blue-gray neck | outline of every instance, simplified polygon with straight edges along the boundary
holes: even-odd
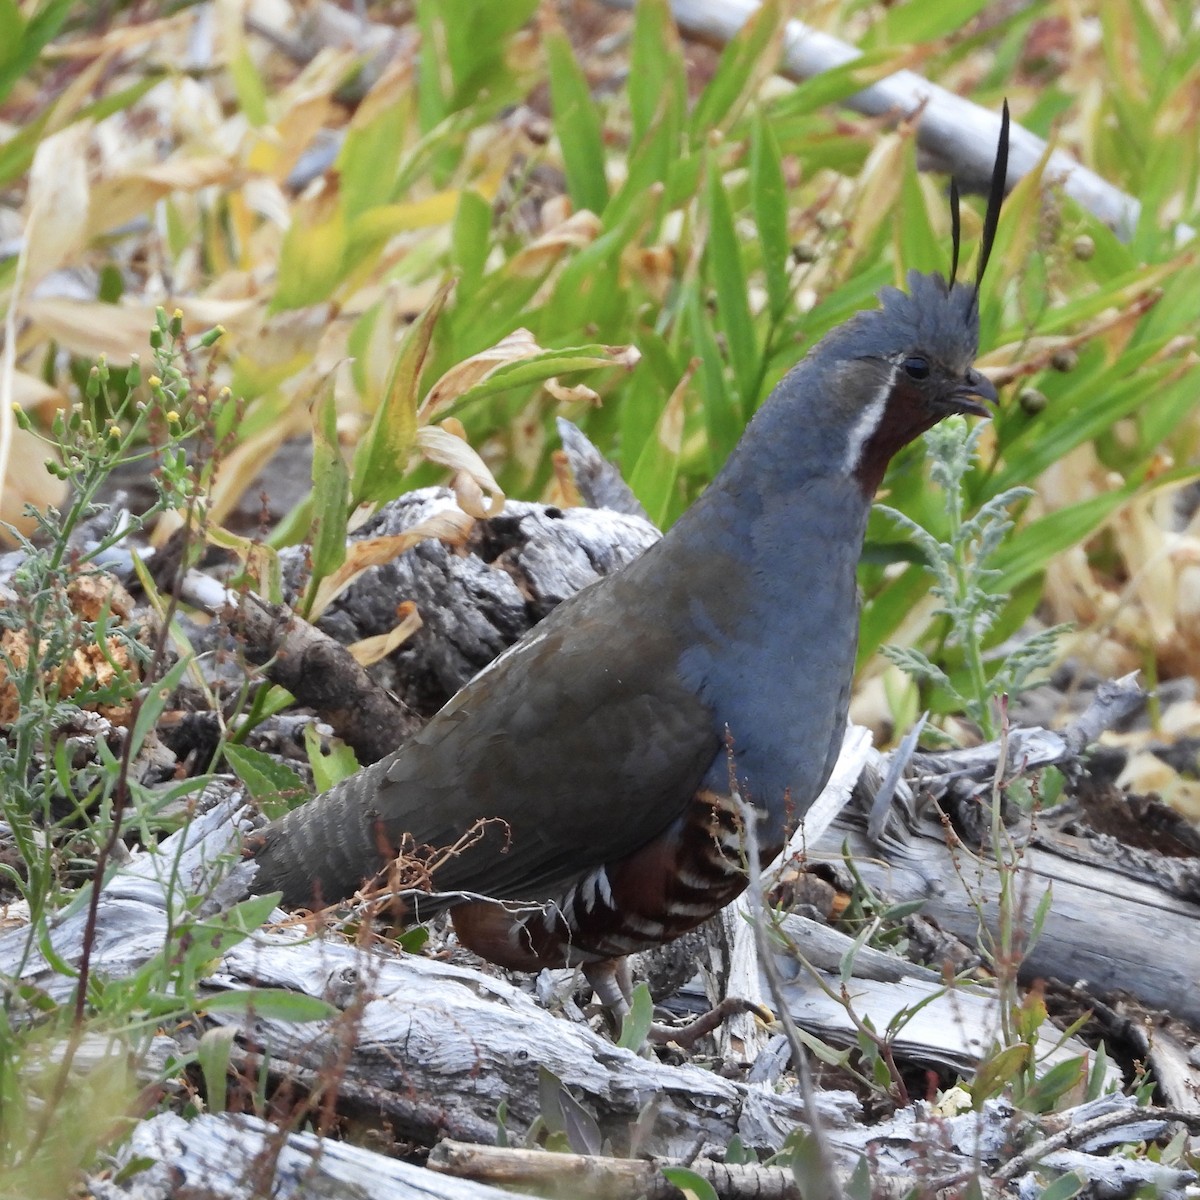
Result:
[[[681,648],[678,671],[712,707],[718,734],[732,739],[738,773],[748,797],[770,814],[764,840],[776,838],[790,812],[802,814],[824,784],[835,760],[845,722],[857,641],[858,611],[856,572],[870,502],[854,472],[852,428],[841,428],[811,402],[822,390],[812,382],[821,365],[808,359],[787,379],[757,414],[721,473],[657,548],[673,564],[663,575],[682,582],[661,599],[677,616]],[[723,791],[728,782],[728,762],[722,755],[708,784]]]

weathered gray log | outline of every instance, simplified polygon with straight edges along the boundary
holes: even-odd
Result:
[[[189,1121],[168,1112],[139,1124],[117,1160],[123,1165],[141,1161],[141,1169],[114,1179],[89,1179],[90,1194],[98,1200],[172,1200],[178,1196],[205,1197],[209,1200],[255,1200],[266,1195],[276,1200],[305,1200],[323,1196],[351,1200],[504,1200],[527,1195],[437,1173],[361,1147],[304,1132],[288,1132],[248,1114],[203,1114]]]
[[[960,1187],[966,1180],[1011,1179],[1021,1200],[1035,1200],[1050,1179],[1069,1169],[1084,1179],[1083,1200],[1117,1200],[1149,1185],[1164,1200],[1182,1200],[1197,1177],[1192,1170],[1109,1154],[1112,1148],[1161,1136],[1172,1114],[1140,1109],[1131,1097],[1107,1097],[1035,1123],[1001,1101],[988,1101],[980,1112],[941,1114],[920,1102],[875,1127],[847,1136],[847,1162],[869,1161],[873,1196],[886,1197]],[[438,1175],[364,1148],[303,1133],[288,1133],[250,1115],[204,1114],[190,1121],[165,1113],[141,1124],[116,1157],[116,1178],[93,1177],[86,1182],[97,1200],[166,1200],[185,1193],[220,1200],[247,1200],[265,1194],[286,1200],[335,1195],[356,1200],[484,1200],[515,1194],[455,1176],[472,1170],[472,1147],[454,1146],[432,1159],[446,1174]],[[661,1200],[673,1195],[648,1163],[537,1152],[494,1150],[480,1154],[486,1165],[480,1172],[542,1191],[547,1182],[568,1183],[571,1195],[648,1196]],[[720,1187],[720,1196],[794,1197],[786,1175],[742,1176],[719,1163],[695,1163],[699,1172]],[[1013,1157],[1013,1144],[1031,1140],[1023,1153]],[[739,1189],[739,1183],[759,1186],[751,1193]],[[1063,1126],[1059,1132],[1044,1136],[1052,1126]]]
[[[699,1145],[722,1147],[737,1133],[747,1145],[776,1149],[804,1117],[804,1106],[794,1097],[759,1090],[692,1066],[674,1067],[620,1048],[587,1026],[556,1018],[524,991],[469,967],[397,953],[383,942],[367,952],[334,936],[314,939],[305,930],[285,924],[259,931],[221,955],[218,969],[201,985],[213,992],[275,986],[321,998],[343,1010],[330,1020],[299,1023],[213,1010],[209,1020],[234,1026],[243,1045],[267,1049],[277,1079],[297,1070],[311,1083],[335,1078],[339,1061],[359,1101],[384,1092],[421,1101],[387,1113],[405,1134],[431,1142],[445,1133],[473,1140],[496,1140],[498,1106],[507,1104],[509,1129],[523,1137],[542,1110],[542,1070],[551,1072],[572,1097],[592,1112],[603,1137],[617,1147],[627,1140],[649,1102],[658,1106],[644,1142],[648,1151],[684,1158]],[[252,866],[236,858],[236,840],[243,817],[237,793],[201,814],[154,853],[142,853],[106,881],[89,962],[93,977],[127,978],[163,949],[168,935],[196,937],[182,917],[188,897],[206,897],[198,915],[213,915],[246,895]],[[35,985],[60,1004],[71,998],[76,981],[48,960],[26,927],[0,935],[0,980]],[[77,966],[83,953],[86,912],[76,911],[52,922],[48,935],[58,959]],[[825,1125],[844,1129],[859,1106],[848,1092],[827,1092],[820,1099]]]
[[[474,675],[568,596],[635,558],[661,535],[646,519],[604,509],[554,507],[509,500],[501,516],[477,522],[464,545],[452,547],[431,538],[382,566],[370,568],[334,601],[316,624],[343,645],[389,632],[396,624],[396,606],[403,601],[414,602],[423,624],[398,650],[370,668],[371,677],[417,712],[429,716]],[[399,535],[440,512],[458,509],[452,493],[442,487],[415,491],[387,505],[353,534],[355,540]],[[304,568],[304,550],[284,551],[285,580],[297,590]]]
[[[955,173],[964,184],[983,188],[991,174],[1000,121],[999,113],[965,100],[914,72],[902,69],[844,99],[847,107],[872,117],[891,113],[906,117],[919,113],[918,144],[946,170]],[[1046,169],[1047,180],[1060,183],[1065,193],[1128,241],[1137,226],[1141,204],[1078,162],[1064,150],[1052,151]],[[793,80],[804,80],[854,61],[863,53],[855,47],[793,19],[787,25],[780,72]],[[760,7],[759,0],[671,0],[671,10],[680,30],[691,36],[725,45]],[[1036,166],[1046,151],[1046,141],[1013,123],[1009,156],[1009,186],[1013,186]],[[635,0],[605,0],[611,7],[632,8]],[[1193,233],[1181,226],[1181,233]]]
[[[1200,904],[1173,896],[1161,886],[1129,877],[1109,864],[1073,862],[1063,854],[1061,841],[1025,848],[1013,881],[1018,917],[1027,929],[1047,887],[1054,893],[1040,938],[1025,951],[1020,970],[1022,979],[1052,978],[1071,983],[1083,981],[1098,994],[1127,990],[1148,1004],[1195,1023],[1200,1022],[1200,943],[1197,939]],[[889,843],[886,860],[852,821],[839,822],[813,850],[816,855],[840,858],[844,843],[866,884],[896,902],[923,900],[923,913],[971,945],[978,939],[981,925],[997,930],[1001,873],[996,859],[972,851],[962,844],[947,845],[947,831],[935,815],[923,817],[905,844]]]
[[[682,1158],[699,1146],[724,1147],[736,1132],[747,1145],[776,1148],[804,1117],[804,1106],[794,1097],[764,1092],[691,1066],[675,1067],[623,1050],[588,1027],[551,1016],[525,991],[473,969],[425,958],[389,955],[383,948],[369,953],[332,938],[313,941],[300,930],[276,930],[258,933],[226,954],[209,984],[215,987],[275,986],[322,997],[346,1008],[342,1018],[305,1024],[213,1011],[212,1020],[230,1025],[247,1044],[268,1047],[274,1068],[286,1076],[289,1064],[326,1076],[351,1046],[350,1073],[355,1086],[421,1097],[431,1104],[424,1129],[412,1126],[405,1132],[431,1140],[440,1132],[494,1142],[498,1107],[505,1103],[509,1133],[520,1139],[542,1112],[544,1072],[550,1072],[595,1121],[601,1138],[624,1147],[647,1102],[656,1104],[656,1115],[643,1140],[647,1151]],[[844,1129],[858,1105],[848,1093],[824,1093],[820,1101],[825,1124]]]

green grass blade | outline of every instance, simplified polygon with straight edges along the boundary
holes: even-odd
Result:
[[[750,174],[752,202],[762,256],[771,320],[776,322],[791,305],[791,284],[790,279],[791,247],[788,229],[788,207],[786,186],[782,170],[779,149],[770,126],[760,112],[752,125]]]
[[[609,195],[605,171],[605,156],[601,118],[591,95],[585,75],[565,34],[553,29],[544,40],[555,130],[561,150],[569,193],[576,206],[600,214],[604,211]]]
[[[693,110],[691,121],[692,141],[697,145],[703,143],[713,131],[724,128],[733,121],[755,93],[759,84],[773,72],[778,61],[788,14],[780,0],[766,0],[751,15],[723,51],[717,67]]]
[[[717,297],[717,322],[725,337],[738,391],[739,408],[742,413],[752,410],[756,396],[760,358],[747,296],[746,275],[735,229],[730,201],[715,161],[710,161],[707,193],[709,225],[706,259],[707,275]]]
[[[444,283],[425,309],[408,328],[398,350],[384,401],[376,412],[368,432],[359,443],[355,453],[351,494],[354,506],[365,500],[384,502],[400,494],[402,482],[415,441],[420,380],[429,352],[436,324],[453,288],[453,283]]]
[[[312,571],[301,612],[307,617],[320,582],[337,569],[345,559],[347,524],[349,512],[349,472],[342,453],[337,428],[337,409],[335,397],[336,368],[325,379],[313,404],[312,417],[314,443],[313,466],[312,520],[309,538],[311,547]]]

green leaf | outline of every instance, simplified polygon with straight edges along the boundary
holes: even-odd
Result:
[[[752,127],[750,175],[752,198],[769,300],[769,311],[772,321],[778,321],[790,308],[792,299],[790,278],[791,248],[788,226],[788,208],[786,186],[782,170],[779,149],[770,126],[759,111]]]
[[[430,933],[427,927],[418,925],[404,931],[395,937],[395,943],[405,954],[419,954],[430,940]]]
[[[862,54],[839,66],[833,67],[800,82],[794,90],[775,99],[765,109],[768,119],[774,125],[816,112],[837,104],[907,66],[907,47],[902,51],[891,49],[873,50]]]
[[[266,126],[269,120],[266,88],[243,38],[239,37],[236,46],[228,60],[228,69],[238,100],[239,109],[252,126],[259,128]]]
[[[15,0],[0,0],[0,103],[4,100],[18,81],[31,72],[45,46],[56,37],[72,7],[71,0],[51,0],[35,8],[31,5],[31,16],[25,18]]]
[[[1043,570],[1053,556],[1084,541],[1118,508],[1137,491],[1137,481],[1132,481],[1125,486],[1064,508],[1037,519],[1024,526],[1019,537],[1011,538],[996,551],[991,563],[1000,573],[992,586],[998,593],[1011,593],[1023,582]]]
[[[421,18],[423,36],[428,45],[432,32],[433,50],[440,64],[439,93],[442,113],[475,107],[483,117],[509,103],[511,71],[506,62],[510,36],[530,19],[537,6],[537,0],[509,0],[499,5],[493,0],[422,0],[418,7]]]
[[[543,1065],[538,1063],[538,1077],[539,1117],[549,1132],[562,1135],[565,1127],[562,1111],[561,1098],[564,1089],[562,1084],[556,1075]]]
[[[192,660],[185,656],[180,658],[161,678],[147,689],[138,712],[131,738],[131,754],[134,761],[145,743],[146,739],[157,726],[167,704],[172,698],[182,682],[183,677],[192,666]]]
[[[231,1049],[238,1030],[232,1026],[208,1028],[201,1037],[197,1048],[196,1059],[203,1075],[207,1110],[214,1113],[223,1113],[226,1108],[227,1090]]]
[[[759,84],[775,71],[788,14],[780,0],[765,0],[750,16],[726,46],[715,70],[693,110],[691,121],[692,141],[697,145],[733,121],[746,103],[752,98]]]
[[[1056,1179],[1040,1192],[1039,1200],[1071,1200],[1085,1188],[1087,1181],[1080,1175],[1073,1171],[1068,1171]]]
[[[680,43],[668,0],[641,0],[634,8],[634,20],[630,51],[630,66],[627,86],[632,122],[631,147],[642,146],[654,125],[665,126],[677,137],[681,128],[686,98],[686,78]]]
[[[550,300],[542,311],[540,336],[543,342],[572,339],[581,326],[598,336],[624,331],[630,291],[622,279],[618,264],[626,247],[632,245],[642,229],[654,220],[661,207],[661,191],[652,190],[643,194],[623,212],[618,222],[577,253],[565,264],[554,285]]]
[[[903,280],[904,272],[910,269],[929,271],[937,269],[948,276],[949,268],[945,247],[933,228],[916,162],[916,138],[909,138],[900,195],[900,210],[893,224],[899,253],[897,263],[899,278]],[[960,273],[965,265],[960,263]]]
[[[275,818],[283,815],[300,800],[308,796],[308,789],[298,774],[289,767],[261,751],[236,743],[226,743],[222,751],[226,761],[267,816]]]
[[[476,191],[465,189],[460,192],[457,210],[452,230],[451,260],[458,277],[458,304],[465,306],[482,279],[490,246],[492,227],[492,206]]]
[[[384,401],[377,410],[367,432],[356,448],[352,473],[351,502],[355,506],[364,501],[386,502],[400,494],[403,478],[415,443],[420,380],[438,319],[453,289],[453,281],[448,281],[441,286],[426,308],[407,329],[399,347],[390,375]]]
[[[667,397],[679,384],[682,371],[664,337],[652,329],[638,329],[636,346],[642,355],[638,370],[633,373],[617,407],[616,433],[618,458],[624,478],[628,481],[648,439],[654,435]]]
[[[727,1144],[724,1157],[726,1163],[732,1165],[740,1165],[757,1164],[759,1160],[758,1154],[750,1147],[746,1146],[740,1135],[735,1133]]]
[[[868,1158],[864,1154],[858,1158],[845,1188],[845,1194],[848,1200],[871,1200],[874,1195]]]
[[[1087,1089],[1085,1100],[1092,1101],[1103,1095],[1108,1084],[1108,1066],[1109,1058],[1105,1042],[1101,1040],[1095,1050],[1092,1068],[1089,1074]]]
[[[449,111],[449,97],[453,84],[444,52],[445,24],[440,18],[440,0],[418,0],[415,6],[418,26],[421,37],[420,53],[418,57],[418,114],[422,133],[428,133],[446,117]]]
[[[312,996],[282,988],[257,987],[226,991],[207,996],[203,999],[203,1008],[209,1012],[244,1013],[265,1019],[300,1023],[332,1019],[338,1015],[339,1010],[328,1002]]]
[[[694,286],[689,288],[683,301],[693,348],[700,356],[700,367],[697,378],[703,402],[704,417],[708,440],[709,469],[715,474],[732,450],[742,432],[743,424],[735,402],[726,383],[723,367],[717,343],[698,293]]]
[[[898,4],[885,9],[880,19],[874,22],[864,42],[864,46],[882,46],[886,45],[903,47],[920,46],[939,40],[961,30],[988,4],[989,0],[959,0],[952,6],[914,2]]]
[[[554,378],[578,372],[616,366],[632,367],[636,361],[636,352],[625,346],[607,346],[594,344],[548,351],[501,366],[456,399],[444,412],[439,410],[439,417],[456,413],[486,397],[496,395],[515,388],[522,388]]]
[[[818,1136],[804,1131],[792,1143],[789,1164],[800,1194],[810,1200],[829,1200],[837,1194],[828,1181],[828,1166]]]
[[[669,397],[650,436],[644,440],[641,452],[628,478],[629,486],[644,507],[650,521],[660,528],[665,526],[675,497],[682,444],[685,414],[684,404],[689,372]],[[632,395],[625,403],[633,405],[638,402]],[[644,378],[651,380],[648,371]]]
[[[1022,1042],[998,1051],[982,1063],[970,1088],[974,1107],[980,1111],[984,1101],[1000,1093],[1025,1067],[1031,1059],[1033,1049],[1029,1044]]]
[[[1043,1113],[1052,1111],[1060,1100],[1085,1081],[1086,1057],[1080,1056],[1059,1063],[1046,1072],[1022,1098],[1023,1107],[1034,1113]]]
[[[663,118],[654,122],[646,136],[632,146],[626,165],[626,177],[620,188],[610,200],[604,214],[605,227],[612,229],[625,221],[631,210],[642,208],[651,189],[659,188],[677,170],[680,139],[679,121],[672,122],[665,114]]]
[[[596,1156],[603,1151],[603,1136],[595,1117],[564,1087],[560,1087],[559,1098],[563,1120],[563,1125],[571,1150],[577,1154]]]
[[[328,300],[345,274],[349,241],[344,213],[339,209],[319,217],[298,205],[293,207],[293,218],[284,236],[276,271],[275,291],[268,311],[272,313],[302,308]]]
[[[1138,409],[1174,367],[1170,364],[1160,364],[1118,384],[1112,384],[1098,397],[1090,388],[1077,407],[1061,401],[1052,419],[1031,424],[1018,439],[1003,446],[1007,464],[989,483],[988,493],[998,492],[1012,485],[1031,481],[1078,446],[1108,432],[1121,419]]]
[[[653,1004],[648,985],[642,981],[633,989],[631,1007],[622,1020],[620,1034],[617,1040],[618,1046],[629,1050],[638,1051],[644,1045],[653,1022]]]
[[[349,471],[342,453],[337,427],[337,409],[335,395],[336,367],[321,384],[312,408],[313,446],[312,478],[313,483],[310,535],[312,569],[301,610],[303,615],[308,616],[319,584],[345,561],[350,489]]]
[[[361,768],[353,749],[344,742],[335,741],[327,754],[323,751],[321,738],[313,724],[309,722],[304,729],[304,739],[310,767],[313,771],[314,781],[318,794],[326,792],[336,784],[356,773]]]
[[[411,113],[411,91],[405,91],[384,104],[372,105],[369,98],[348,128],[336,162],[340,193],[347,221],[394,200],[393,191]]]
[[[921,568],[913,564],[893,578],[863,606],[860,627],[858,662],[860,666],[876,653],[927,594],[930,586],[929,575]]]
[[[546,55],[554,126],[562,154],[569,194],[576,207],[590,210],[598,215],[603,213],[609,195],[605,172],[605,155],[600,115],[592,99],[586,78],[565,33],[556,29],[546,35],[543,42]]]
[[[1024,951],[1026,958],[1040,938],[1045,922],[1053,903],[1053,885],[1047,885],[1034,913]]]
[[[173,938],[164,948],[162,954],[142,968],[146,978],[152,978],[166,966],[178,975],[185,989],[192,987],[198,976],[209,971],[212,964],[233,947],[262,927],[278,903],[279,892],[250,897],[220,914],[202,919],[181,921],[175,928]]]
[[[717,295],[717,321],[725,336],[739,395],[741,415],[753,411],[759,375],[759,354],[747,296],[746,277],[728,196],[715,161],[710,159],[708,188],[709,228],[706,257],[709,281]]]
[[[718,1194],[711,1183],[692,1169],[680,1166],[662,1166],[659,1171],[667,1181],[682,1192],[686,1200],[719,1200]]]

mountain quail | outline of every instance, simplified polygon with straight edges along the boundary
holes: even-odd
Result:
[[[460,846],[433,871],[434,894],[406,896],[408,918],[421,921],[448,907],[461,942],[491,962],[521,971],[581,964],[603,998],[613,1000],[615,959],[675,938],[713,915],[746,887],[739,795],[750,806],[764,862],[783,847],[790,822],[803,816],[830,776],[842,740],[855,660],[858,614],[856,575],[870,504],[890,459],[899,449],[950,413],[988,415],[980,400],[996,401],[994,386],[976,370],[979,286],[993,240],[1006,181],[1008,117],[1005,107],[975,284],[957,282],[958,205],[952,188],[954,251],[950,278],[910,272],[907,293],[886,287],[878,309],[859,313],[827,336],[783,379],[752,420],[729,460],[699,500],[641,557],[569,599],[457,693],[410,742],[264,829],[255,848],[258,890],[281,890],[285,905],[324,905],[346,897],[389,865],[405,838],[434,847]]]

